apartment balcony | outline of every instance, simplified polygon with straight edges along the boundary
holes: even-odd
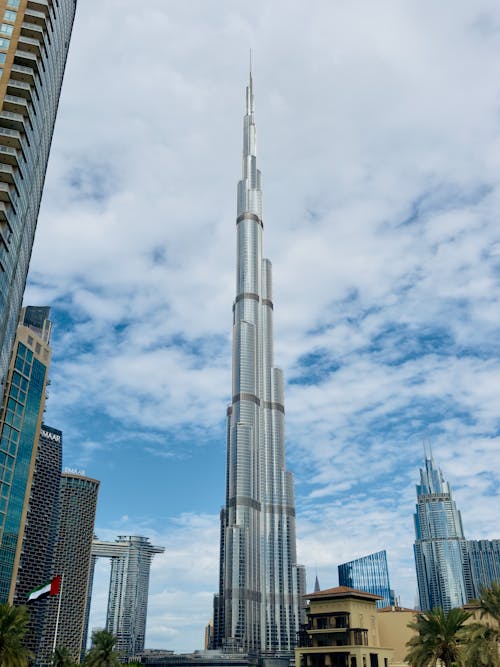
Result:
[[[21,28],[21,36],[26,37],[37,40],[41,43],[44,43],[45,35],[45,18],[42,14],[44,20],[42,25],[28,21],[23,21]]]
[[[14,60],[15,65],[26,68],[32,70],[33,74],[38,71],[38,59],[34,52],[17,49],[15,53]]]
[[[52,0],[28,0],[27,6],[29,9],[33,9],[39,12],[43,12],[46,15],[48,15],[50,7],[52,6]]]
[[[14,185],[19,192],[21,185],[20,181],[21,177],[19,170],[12,165],[1,161],[3,157],[0,152],[0,181],[9,184]]]
[[[41,48],[40,41],[27,36],[21,35],[18,41],[18,51],[22,52],[26,52],[34,54],[36,58],[41,58]]]
[[[13,199],[12,188],[6,183],[0,181],[0,202],[3,202],[7,204],[13,204]]]
[[[45,13],[35,10],[31,9],[28,7],[25,12],[24,18],[28,20],[30,24],[35,24],[41,27],[45,32],[47,29],[47,23],[48,19]]]
[[[28,102],[26,98],[15,95],[6,94],[4,97],[3,109],[7,111],[12,112],[26,116],[29,114],[29,106]]]
[[[22,114],[17,113],[5,110],[1,110],[0,113],[0,127],[2,127],[17,130],[20,132],[25,132],[24,117]]]
[[[16,79],[11,78],[7,84],[7,94],[17,97],[22,97],[28,100],[32,101],[32,85],[23,81]]]
[[[18,131],[3,127],[0,127],[0,144],[13,148],[22,149],[21,137],[21,133]]]
[[[30,84],[33,86],[35,85],[35,72],[32,67],[19,64],[16,63],[12,65],[11,72],[11,78]],[[18,55],[19,51],[16,51],[16,60]]]
[[[19,155],[16,149],[6,145],[2,145],[0,142],[0,164],[4,164],[13,166],[19,169]]]

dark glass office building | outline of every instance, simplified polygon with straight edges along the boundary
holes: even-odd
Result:
[[[15,588],[14,605],[25,605],[30,592],[51,579],[53,575],[53,561],[59,511],[59,490],[62,467],[62,432],[43,423],[39,437],[29,503],[27,513],[27,519],[22,542],[22,549]],[[30,603],[30,618],[29,629],[24,641],[26,645],[36,656],[39,652],[48,598],[42,598]]]
[[[76,0],[3,0],[0,4],[0,399],[2,394],[20,311],[29,264],[52,137],[76,6]]]
[[[338,567],[339,586],[344,586],[373,594],[383,598],[377,601],[377,607],[381,608],[393,605],[395,604],[394,593],[390,586],[386,551],[383,550],[340,565]]]

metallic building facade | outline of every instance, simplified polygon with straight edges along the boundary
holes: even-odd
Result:
[[[26,526],[24,531],[20,561],[15,588],[14,605],[25,605],[29,592],[51,579],[53,572],[53,560],[59,512],[59,490],[62,465],[62,432],[42,423],[38,445],[28,507]],[[43,598],[30,603],[30,616],[29,629],[24,641],[27,646],[36,656],[39,652],[48,600]]]
[[[236,228],[237,242],[236,295],[233,306],[232,402],[227,411],[227,485],[225,506],[221,512],[220,577],[219,594],[215,597],[213,648],[272,654],[288,654],[293,648],[299,627],[305,578],[303,568],[296,565],[295,509],[293,476],[285,467],[285,433],[283,380],[282,371],[273,365],[273,308],[271,262],[263,257],[262,245],[263,229],[261,174],[257,166],[257,146],[252,79],[251,74],[246,96],[244,127],[242,180],[238,183]]]
[[[479,599],[482,589],[491,587],[493,582],[500,582],[500,539],[492,540],[467,540],[466,545],[466,583],[469,599]]]
[[[106,542],[94,540],[92,546],[92,566],[93,568],[97,557],[111,558],[111,570],[106,622],[106,630],[117,638],[116,649],[123,656],[128,658],[140,654],[144,649],[151,562],[154,555],[166,551],[163,547],[153,546],[147,537],[137,536],[119,536],[115,542]]]
[[[82,474],[70,472],[63,472],[60,479],[59,513],[58,527],[53,565],[53,575],[62,575],[61,591],[59,595],[49,599],[41,650],[37,658],[37,664],[44,665],[51,664],[51,656],[55,639],[56,645],[67,647],[74,662],[79,662],[81,657],[86,613],[86,603],[89,590],[89,581],[91,565],[91,552],[99,485],[99,481],[87,477]],[[60,617],[56,633],[56,619],[60,596]]]
[[[50,148],[76,6],[76,0],[0,0],[0,383],[4,384],[21,305],[31,253]],[[0,396],[4,390],[0,384]]]
[[[395,604],[394,595],[390,585],[386,551],[384,550],[338,565],[339,586],[347,587],[363,591],[382,597],[382,600],[377,600],[376,605],[379,608],[391,606]]]
[[[50,347],[51,325],[48,307],[27,307],[22,310],[20,323],[17,329],[13,352],[9,366],[0,421],[0,602],[13,601],[23,543],[23,537],[25,529],[45,402],[51,352]]]
[[[467,602],[468,596],[464,573],[466,565],[466,542],[463,531],[461,516],[452,497],[450,486],[445,480],[440,469],[436,467],[433,457],[425,457],[425,469],[420,469],[420,483],[417,487],[417,501],[414,519],[416,537],[414,548],[420,603],[421,610],[428,610],[438,607],[448,611],[452,608],[461,606]]]

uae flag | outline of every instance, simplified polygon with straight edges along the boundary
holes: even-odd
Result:
[[[40,598],[48,595],[52,596],[57,595],[60,591],[61,580],[61,576],[59,575],[48,582],[31,591],[28,595],[27,601],[30,602]]]

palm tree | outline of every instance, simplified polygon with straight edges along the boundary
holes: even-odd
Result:
[[[0,605],[0,667],[25,667],[32,656],[31,652],[21,643],[28,629],[29,617],[28,609],[25,606],[15,607],[7,603]]]
[[[462,652],[461,642],[465,639],[466,633],[464,626],[471,614],[460,609],[452,609],[447,613],[440,608],[418,614],[414,622],[410,623],[409,627],[416,631],[416,635],[407,644],[409,651],[405,659],[413,667],[435,667],[439,659],[444,667],[452,667],[456,664],[460,664]]]
[[[116,639],[112,634],[105,630],[97,630],[92,633],[90,649],[85,657],[85,664],[91,667],[117,667],[120,663],[117,653],[114,648],[116,643]]]
[[[494,629],[481,623],[474,623],[467,626],[467,640],[464,647],[464,663],[466,667],[500,667],[500,659],[497,640],[498,640],[498,632]]]
[[[479,606],[481,619],[485,617],[484,622],[471,624],[468,629],[468,641],[464,653],[466,667],[500,667],[500,659],[498,645],[500,641],[500,582],[493,582],[490,588],[483,588],[478,602]]]
[[[73,664],[71,653],[67,647],[63,646],[57,646],[54,651],[52,658],[52,667],[71,667]]]
[[[482,588],[479,602],[481,609],[481,617],[488,615],[500,623],[500,582],[497,581],[492,583],[490,588]]]

